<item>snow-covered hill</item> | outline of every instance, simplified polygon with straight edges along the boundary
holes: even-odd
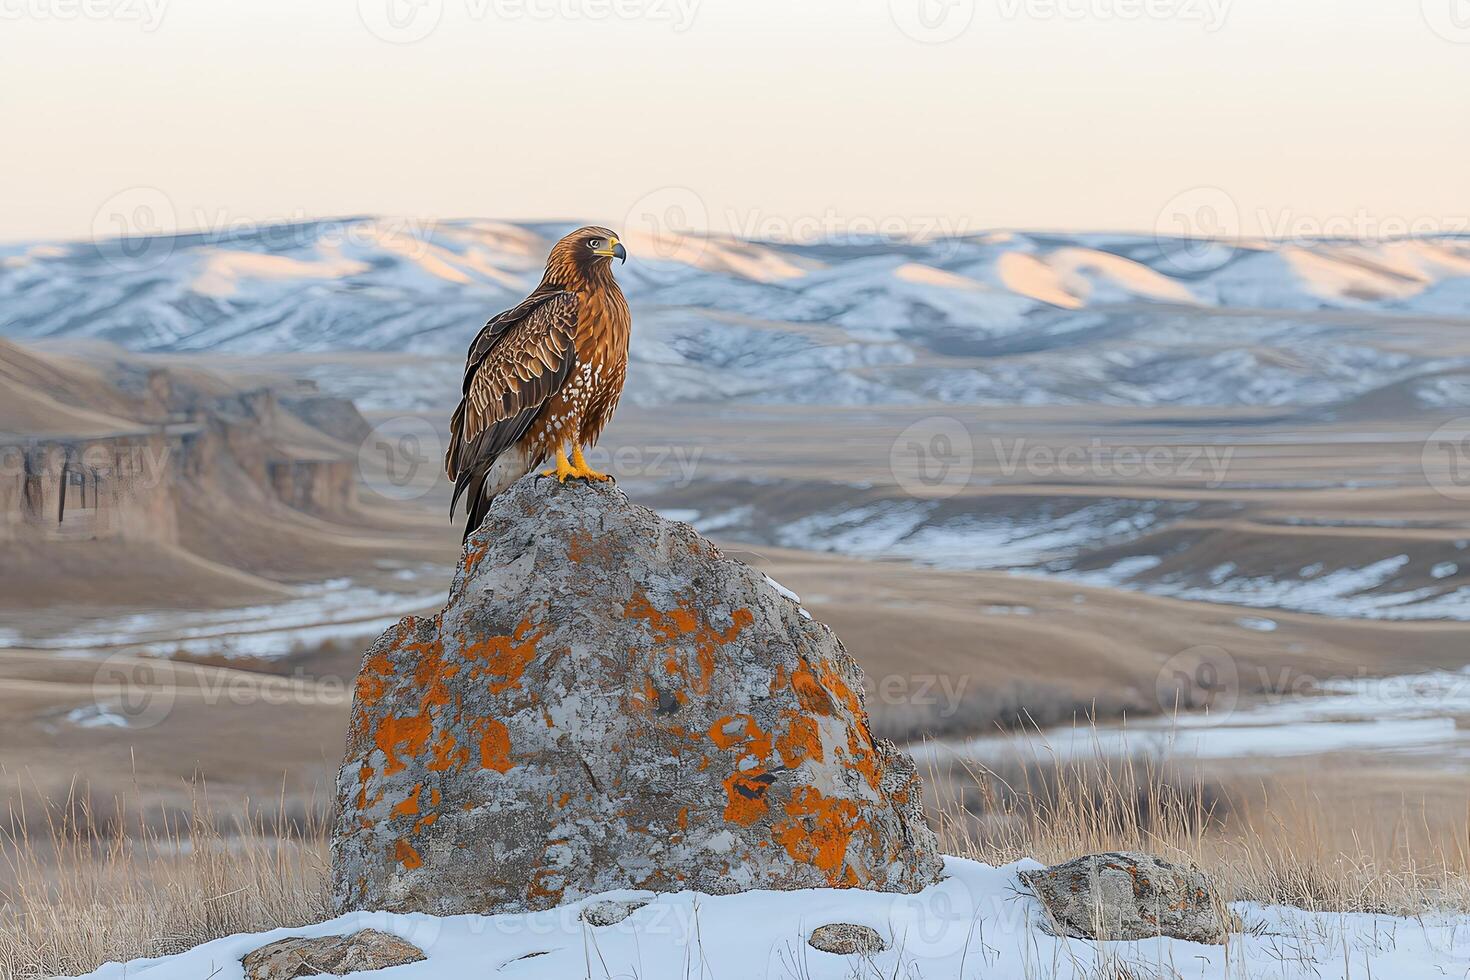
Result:
[[[355,913],[316,926],[220,939],[179,955],[104,966],[89,977],[104,980],[145,976],[153,980],[233,980],[242,976],[240,957],[268,943],[293,936],[332,936],[371,927],[403,938],[423,949],[427,959],[390,970],[401,980],[439,980],[502,976],[532,980],[619,977],[665,980],[704,978],[835,980],[898,977],[933,980],[1084,980],[1097,977],[1198,978],[1202,980],[1267,977],[1285,980],[1463,976],[1470,961],[1464,917],[1448,915],[1404,919],[1375,914],[1317,913],[1240,902],[1233,906],[1246,928],[1227,947],[1164,939],[1109,943],[1055,938],[1043,930],[1044,911],[1017,878],[1017,871],[1042,867],[1031,860],[1001,869],[950,857],[945,881],[915,896],[852,890],[760,891],[734,895],[615,893],[606,898],[652,898],[651,902],[617,925],[593,928],[579,919],[581,904],[525,915],[435,917],[421,914]],[[813,927],[840,922],[870,926],[889,947],[871,958],[818,952],[805,942]]]
[[[853,241],[806,245],[629,236],[630,262],[617,271],[637,312],[631,397],[648,405],[689,399],[868,404],[928,401],[1019,404],[1330,405],[1402,382],[1432,401],[1468,387],[1470,352],[1454,335],[1470,321],[1470,236],[1377,243],[1200,243],[1144,236],[999,232],[923,242]],[[371,350],[458,357],[480,324],[533,287],[548,245],[568,226],[469,220],[425,223],[384,217],[265,226],[244,232],[0,248],[0,336],[103,339],[139,351],[277,352]]]

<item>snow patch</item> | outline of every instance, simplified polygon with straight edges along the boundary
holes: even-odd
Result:
[[[800,597],[795,593],[785,587],[768,575],[763,575],[764,580],[770,587],[780,595],[794,603],[800,605],[801,601]]]
[[[126,717],[115,712],[112,706],[98,703],[73,709],[65,717],[67,722],[82,728],[91,729],[113,727],[126,729],[130,726]]]
[[[213,976],[240,976],[238,962],[247,952],[286,937],[341,935],[369,927],[397,935],[423,949],[427,959],[391,971],[406,980],[439,980],[506,975],[529,980],[561,980],[592,975],[663,980],[704,975],[747,978],[800,976],[806,980],[846,980],[855,975],[855,959],[811,950],[805,941],[815,927],[838,922],[870,926],[888,942],[888,950],[874,955],[864,975],[941,978],[982,975],[988,980],[1032,980],[1040,964],[1065,965],[1058,977],[1088,977],[1105,958],[1130,975],[1157,976],[1159,964],[1187,965],[1187,976],[1201,980],[1268,975],[1279,980],[1330,980],[1347,976],[1418,977],[1464,972],[1466,917],[1445,915],[1408,920],[1377,914],[1314,913],[1242,902],[1231,906],[1248,927],[1225,948],[1161,938],[1105,944],[1047,935],[1043,908],[1019,880],[1018,872],[1042,867],[1030,859],[1000,868],[947,857],[945,880],[915,896],[856,890],[758,891],[725,896],[615,892],[544,912],[495,916],[353,913],[316,925],[219,939],[182,954],[101,967],[89,980],[121,980],[146,974],[150,980],[192,980]],[[595,901],[647,899],[649,903],[616,925],[594,929],[580,919],[581,908]]]

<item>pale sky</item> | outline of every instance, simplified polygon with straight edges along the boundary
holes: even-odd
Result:
[[[366,212],[429,217],[590,218],[616,225],[654,211],[700,226],[777,238],[906,223],[919,233],[1008,228],[1169,230],[1181,210],[1239,234],[1304,234],[1327,222],[1364,229],[1470,230],[1470,0],[502,0],[0,0],[1,240],[89,238],[128,213],[184,229]]]

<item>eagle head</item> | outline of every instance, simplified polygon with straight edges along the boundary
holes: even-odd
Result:
[[[599,280],[610,275],[610,263],[613,257],[626,262],[626,250],[615,233],[604,227],[586,226],[566,235],[553,246],[547,260],[547,277],[553,281],[566,285],[578,280]]]

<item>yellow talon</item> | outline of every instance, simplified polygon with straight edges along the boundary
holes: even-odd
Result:
[[[606,481],[612,479],[609,475],[591,469],[583,456],[580,446],[575,446],[573,452],[571,460],[573,468],[572,475],[581,478],[593,481]]]
[[[554,468],[541,471],[541,476],[555,476],[559,483],[565,483],[568,478],[579,478],[590,481],[605,481],[613,479],[610,475],[592,470],[583,456],[580,447],[574,447],[570,463],[563,449],[559,448],[556,453]]]
[[[564,483],[568,478],[580,475],[568,461],[565,451],[558,447],[555,456],[555,467],[541,472],[541,476],[555,476],[559,483]]]

